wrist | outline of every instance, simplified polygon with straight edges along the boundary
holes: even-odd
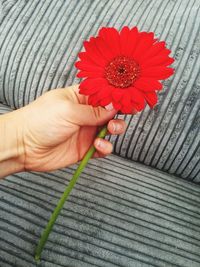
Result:
[[[13,112],[3,115],[0,116],[0,131],[1,135],[0,146],[0,178],[13,173],[19,172],[24,170],[24,158],[25,152],[24,154],[23,135],[23,129],[20,116],[18,111],[13,111]]]

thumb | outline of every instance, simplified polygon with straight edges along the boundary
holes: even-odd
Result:
[[[81,126],[98,126],[103,125],[114,117],[117,113],[118,112],[114,109],[110,110],[109,111],[102,107],[94,107],[90,105],[81,104],[71,103],[70,101],[69,106],[69,111],[70,109],[68,120],[69,121],[75,124],[77,124]]]

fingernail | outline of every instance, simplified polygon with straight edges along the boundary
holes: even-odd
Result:
[[[114,132],[118,132],[122,130],[122,128],[121,124],[115,123],[113,123],[113,128]]]
[[[105,108],[106,109],[109,111],[113,110],[114,108],[111,102],[110,104],[106,105]]]
[[[102,140],[98,139],[97,142],[97,146],[100,148],[105,148],[106,146],[106,145]]]

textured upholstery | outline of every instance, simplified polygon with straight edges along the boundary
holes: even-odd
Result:
[[[3,113],[7,113],[13,111],[13,109],[6,105],[0,103],[0,115],[5,114]]]
[[[110,156],[106,159],[92,160],[81,176],[53,230],[45,249],[42,258],[41,266],[86,267],[96,266],[100,267],[147,267],[151,266],[164,267],[168,266],[193,267],[200,267],[200,187],[190,182],[164,174],[154,169],[114,156]],[[10,176],[0,184],[0,193],[1,197],[0,206],[0,267],[6,266],[29,267],[35,266],[33,258],[33,252],[40,235],[57,201],[69,180],[76,166],[46,174],[42,173],[26,173]]]
[[[177,73],[170,79],[164,83],[164,89],[159,95],[159,104],[152,112],[147,108],[141,113],[136,116],[126,118],[130,128],[125,135],[120,138],[112,138],[115,145],[115,153],[188,179],[200,179],[200,137],[199,133],[200,121],[200,80],[198,75],[200,66],[199,49],[200,35],[199,31],[200,17],[200,0],[143,0],[137,1],[133,0],[87,1],[83,0],[79,1],[35,0],[33,1],[4,1],[2,5],[2,22],[0,28],[0,44],[1,50],[0,61],[3,65],[0,75],[0,102],[7,104],[13,108],[17,108],[28,103],[47,90],[72,84],[80,81],[75,77],[76,71],[74,65],[78,53],[82,48],[82,42],[90,36],[95,35],[101,26],[114,26],[120,29],[123,25],[138,26],[140,30],[154,31],[157,37],[166,41],[176,60],[174,64]]]
[[[200,9],[200,0],[75,0],[44,0],[1,0],[0,8],[0,114],[6,113],[29,103],[46,91],[56,88],[78,83],[74,66],[78,53],[82,48],[82,41],[95,34],[101,26],[114,26],[120,29],[123,25],[138,26],[140,30],[154,31],[159,39],[165,39],[175,58],[176,74],[164,83],[164,90],[159,93],[159,103],[152,112],[147,108],[141,113],[135,116],[124,116],[129,126],[126,134],[120,137],[111,137],[115,154],[105,159],[92,160],[80,178],[53,230],[42,257],[41,267],[150,267],[200,267],[200,186],[190,181],[200,182],[200,81],[199,77]],[[68,182],[76,166],[49,173],[21,173],[10,176],[0,182],[0,267],[29,267],[36,266],[33,259],[34,250],[40,235],[61,193]]]

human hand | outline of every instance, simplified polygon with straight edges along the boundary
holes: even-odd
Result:
[[[15,124],[18,128],[18,141],[19,151],[22,151],[19,160],[22,167],[23,164],[23,170],[34,171],[49,171],[68,166],[81,160],[93,142],[96,150],[94,157],[100,157],[108,155],[112,152],[112,144],[106,140],[98,138],[95,139],[99,126],[106,124],[109,120],[108,127],[109,134],[120,134],[125,131],[126,125],[123,120],[116,119],[112,119],[116,113],[116,110],[108,111],[101,107],[94,107],[87,105],[87,97],[78,93],[78,86],[76,85],[65,89],[56,89],[46,93],[28,105],[16,111],[12,112],[15,117]]]

